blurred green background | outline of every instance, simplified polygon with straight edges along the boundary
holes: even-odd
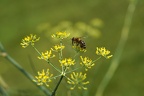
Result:
[[[32,69],[30,62],[31,60],[38,71],[49,66],[44,62],[37,59],[38,54],[30,47],[23,49],[20,45],[21,39],[25,36],[31,33],[36,34],[41,37],[40,41],[35,45],[40,51],[44,51],[48,49],[54,45],[55,41],[51,40],[50,35],[55,31],[70,31],[72,36],[87,37],[83,39],[86,43],[88,52],[86,54],[93,59],[96,58],[95,52],[95,48],[103,46],[110,50],[113,55],[115,51],[120,38],[121,31],[124,23],[124,20],[129,3],[129,0],[12,0],[0,0],[0,40],[3,45],[8,53],[17,61],[29,72],[34,76],[36,73]],[[130,29],[130,33],[125,47],[121,58],[120,65],[117,70],[114,76],[104,92],[104,96],[144,96],[144,33],[144,0],[138,0],[135,12],[133,16],[132,25]],[[44,96],[44,94],[34,85],[21,73],[10,63],[4,59],[5,58],[0,57],[0,74],[3,79],[6,83],[8,92],[12,95],[9,96]],[[104,75],[109,67],[111,60],[100,59],[97,63],[95,67],[91,69],[88,73],[88,77],[87,79],[91,82],[88,86],[88,90],[85,92],[86,96],[94,96],[95,93]],[[60,86],[57,92],[57,96],[68,96],[69,93],[74,94],[71,96],[82,96],[83,91],[76,91],[78,90],[70,91],[66,86],[65,79]],[[86,25],[91,29],[85,32],[77,30],[78,28],[75,26],[79,24]],[[66,56],[74,55],[71,48],[71,39],[65,41],[68,46],[68,48]],[[66,28],[63,29],[58,27],[60,24],[64,24]],[[91,22],[96,20],[96,26],[92,27]],[[55,81],[50,88],[51,91],[56,83]]]

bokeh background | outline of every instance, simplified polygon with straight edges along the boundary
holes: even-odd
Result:
[[[0,41],[4,46],[6,50],[23,68],[34,76],[36,74],[33,69],[32,63],[35,67],[37,71],[43,69],[49,67],[46,63],[37,59],[38,54],[30,47],[23,49],[20,45],[21,39],[31,33],[36,34],[41,37],[40,41],[35,45],[40,51],[44,51],[48,49],[56,43],[56,41],[52,40],[50,35],[54,32],[59,31],[66,31],[71,33],[71,36],[86,37],[82,39],[86,42],[88,52],[85,54],[94,59],[98,57],[94,54],[96,47],[103,46],[110,50],[113,55],[120,39],[121,31],[123,27],[125,17],[129,3],[129,0],[13,0],[15,1],[7,0],[0,0]],[[106,88],[104,92],[104,96],[144,96],[144,31],[144,0],[138,0],[135,12],[133,16],[132,23],[130,30],[130,33],[120,60],[120,65],[117,70],[114,76]],[[0,57],[0,75],[6,84],[6,89],[11,96],[44,96],[44,94],[28,79],[18,70],[10,63],[2,57]],[[88,90],[84,92],[85,91],[80,90],[80,91],[75,90],[71,91],[67,88],[67,85],[64,80],[60,86],[57,92],[57,96],[94,96],[97,89],[106,72],[110,65],[112,59],[106,60],[103,58],[97,62],[95,67],[91,69],[88,73],[88,80],[91,82],[88,86]],[[68,47],[67,52],[65,52],[65,56],[71,56],[75,54],[71,48],[71,40],[70,38],[65,41],[65,43]],[[55,80],[49,89],[52,90],[57,82]]]

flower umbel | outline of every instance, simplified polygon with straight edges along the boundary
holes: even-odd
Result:
[[[73,60],[70,58],[67,59],[66,57],[65,59],[61,60],[58,61],[61,63],[61,67],[62,66],[68,67],[75,64],[75,60]]]
[[[62,50],[66,47],[62,45],[63,46],[59,45],[55,45],[55,47],[54,45],[52,49],[51,47],[51,50],[57,52]]]
[[[57,33],[50,36],[53,38],[63,39],[69,37],[70,33],[62,32],[57,32]]]
[[[49,82],[53,81],[51,80],[53,79],[57,80],[56,78],[60,77],[58,82],[57,82],[55,87],[52,93],[48,95],[53,96],[55,96],[56,92],[64,77],[67,79],[67,83],[71,85],[70,89],[72,90],[75,88],[86,90],[88,90],[87,89],[86,85],[90,82],[86,80],[87,76],[87,74],[77,70],[80,69],[81,69],[86,72],[87,71],[94,66],[96,61],[100,59],[102,56],[106,58],[107,59],[111,58],[114,55],[111,55],[109,50],[108,50],[104,47],[96,48],[96,54],[99,55],[100,55],[99,58],[93,60],[86,56],[86,57],[83,56],[78,53],[84,52],[83,53],[87,51],[86,48],[90,46],[86,46],[86,45],[85,41],[80,38],[82,37],[75,37],[71,38],[72,42],[72,47],[76,52],[73,57],[67,58],[65,58],[64,53],[67,55],[71,55],[67,52],[63,51],[64,48],[65,50],[65,47],[63,39],[68,38],[70,34],[71,33],[63,32],[60,31],[50,36],[53,38],[57,38],[59,40],[59,44],[56,45],[50,48],[52,49],[48,50],[44,51],[46,52],[40,52],[34,45],[40,38],[35,35],[31,34],[23,39],[22,38],[22,42],[19,44],[24,48],[25,48],[30,45],[34,48],[35,51],[39,54],[38,59],[42,59],[46,61],[50,66],[58,72],[59,73],[54,76],[49,71],[49,69],[36,72],[38,73],[38,74],[33,81],[38,85],[44,85],[48,87],[49,87]],[[56,56],[52,53],[56,51],[59,59],[54,61],[59,62],[60,66],[58,67],[57,68],[57,64],[53,64],[55,63],[50,61],[51,57],[52,58]],[[80,59],[76,57],[80,55]],[[78,62],[78,66],[76,65]],[[59,68],[60,67],[61,67],[61,69]],[[67,75],[70,74],[69,76]],[[78,60],[79,59],[81,60]]]
[[[111,58],[113,55],[109,55],[110,53],[110,51],[105,49],[105,47],[98,48],[97,46],[96,50],[96,54],[99,55],[100,55],[106,58],[107,59]]]
[[[30,44],[33,46],[35,42],[37,42],[40,38],[39,36],[37,39],[36,35],[30,34],[30,36],[28,36],[23,39],[22,40],[20,44],[23,48],[25,48]]]
[[[88,68],[90,68],[95,65],[92,60],[87,57],[84,57],[84,59],[81,55],[80,57],[81,59],[81,63],[80,64],[85,66],[85,69],[87,72]]]
[[[72,85],[72,87],[70,89],[72,90],[77,86],[78,89],[82,89],[86,90],[88,89],[84,86],[89,83],[89,81],[85,81],[84,83],[84,81],[86,78],[86,73],[84,74],[81,73],[83,72],[77,73],[73,72],[71,75],[71,78],[68,78],[68,79],[67,83]]]
[[[43,85],[44,84],[49,87],[48,83],[52,81],[51,80],[50,78],[54,75],[49,73],[49,69],[47,69],[46,73],[43,68],[42,72],[38,72],[38,76],[35,76],[36,79],[32,80],[38,84],[36,85]]]
[[[42,59],[43,59],[47,61],[49,59],[55,57],[55,55],[53,55],[51,49],[50,51],[46,51],[45,53],[42,52],[40,57],[37,58]]]

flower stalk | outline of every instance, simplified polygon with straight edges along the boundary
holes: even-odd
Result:
[[[124,23],[124,25],[121,32],[121,37],[116,50],[114,57],[108,70],[100,84],[95,94],[95,96],[103,96],[104,91],[107,86],[112,78],[120,63],[119,63],[122,53],[124,49],[124,47],[128,38],[128,35],[130,31],[129,32],[131,24],[133,15],[135,10],[136,5],[138,0],[131,0],[128,7]]]
[[[48,96],[50,96],[50,91],[48,90],[43,86],[39,86],[34,82],[33,81],[33,76],[29,73],[17,62],[6,52],[2,44],[1,43],[0,41],[0,50],[3,54],[7,54],[3,57],[5,58],[14,66],[24,75],[31,81],[33,82],[31,83],[33,83],[42,91]]]
[[[65,75],[61,75],[61,76],[58,83],[57,84],[54,90],[51,95],[51,96],[55,96],[57,90],[64,76]]]

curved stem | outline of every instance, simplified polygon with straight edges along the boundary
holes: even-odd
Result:
[[[123,50],[127,40],[131,24],[133,13],[134,15],[134,12],[136,5],[137,0],[131,0],[131,1],[128,7],[127,12],[125,19],[124,25],[121,33],[121,37],[115,53],[113,59],[109,68],[103,79],[100,84],[95,95],[96,96],[103,96],[104,91],[107,86],[112,78],[115,72],[119,65],[120,58],[122,54]]]
[[[0,49],[3,54],[6,54],[2,56],[5,58],[14,66],[22,73],[31,81],[32,81],[32,84],[33,82],[36,86],[37,85],[38,88],[42,91],[48,96],[50,96],[50,92],[51,91],[47,90],[48,89],[43,86],[39,86],[34,82],[32,80],[33,80],[33,76],[24,69],[23,68],[20,64],[13,59],[9,54],[7,54],[2,44],[0,42]]]

